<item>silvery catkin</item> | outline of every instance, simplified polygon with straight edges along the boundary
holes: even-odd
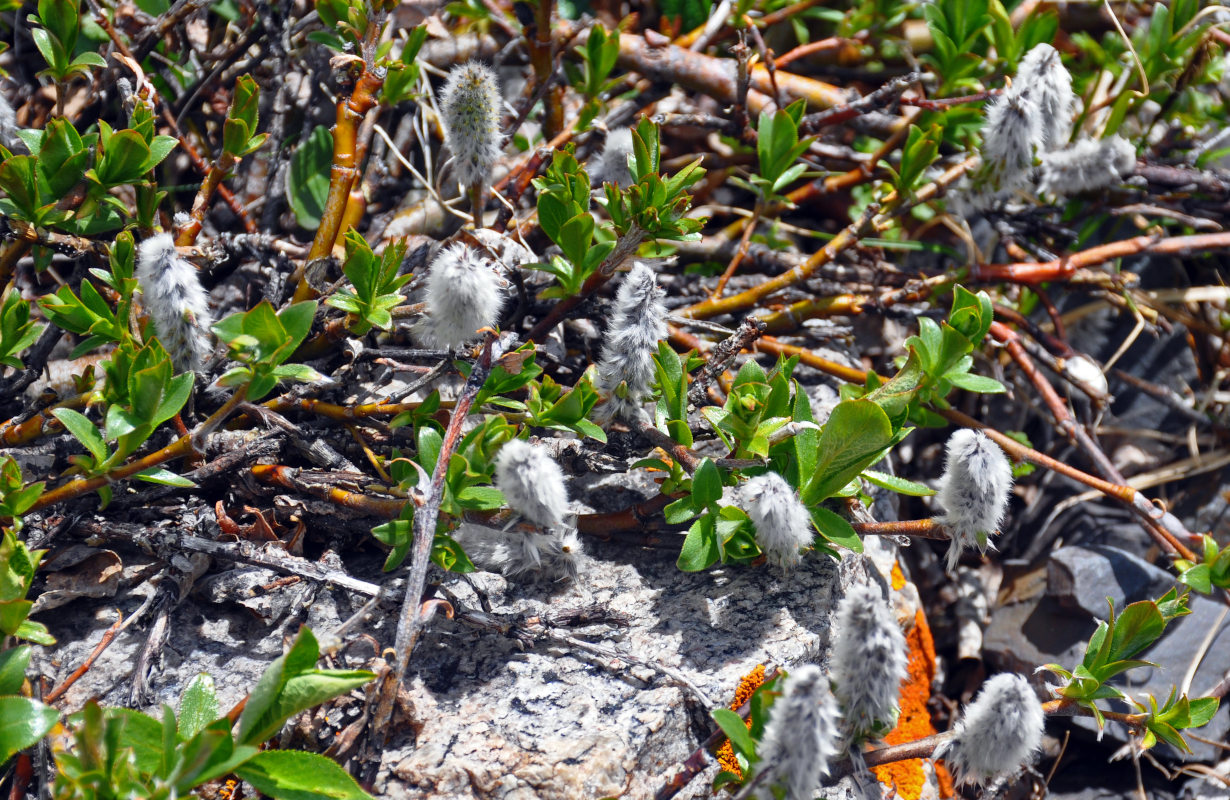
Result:
[[[1136,165],[1136,152],[1132,144],[1118,134],[1101,140],[1081,139],[1066,148],[1047,153],[1042,159],[1038,184],[1041,193],[1058,197],[1068,197],[1082,193],[1098,191],[1112,186],[1134,172]]]
[[[453,156],[453,166],[460,183],[466,186],[489,183],[496,163],[501,154],[501,135],[499,127],[501,99],[496,75],[490,68],[476,61],[471,61],[453,68],[448,77],[443,91],[441,108],[447,145]]]
[[[598,365],[598,375],[594,386],[607,398],[601,413],[608,419],[613,416],[623,419],[636,419],[644,414],[639,404],[651,394],[655,371],[653,357],[657,350],[657,342],[666,336],[666,310],[662,300],[663,292],[657,284],[654,271],[642,262],[637,262],[623,279],[616,294],[614,309],[606,334],[606,340]],[[620,389],[621,383],[626,385],[626,392]]]
[[[461,243],[456,243],[441,250],[432,263],[426,280],[425,297],[427,312],[422,329],[427,339],[445,348],[455,348],[467,341],[474,339],[479,328],[496,326],[504,301],[500,278],[496,273],[493,264],[476,251]]]
[[[544,447],[515,439],[503,445],[496,458],[496,485],[503,492],[510,508],[543,530],[539,532],[513,531],[492,548],[492,562],[507,576],[539,571],[576,578],[582,548],[576,531],[565,523],[568,510],[568,495],[563,472]]]
[[[561,526],[568,511],[568,499],[563,472],[543,446],[530,444],[523,440],[513,439],[503,445],[496,458],[496,485],[504,495],[510,508],[540,527]]]
[[[892,728],[898,714],[901,683],[907,676],[908,654],[905,638],[891,608],[877,587],[856,584],[849,589],[839,605],[836,636],[833,647],[831,669],[835,693],[842,707],[842,716],[851,739],[857,740],[880,731],[886,732]]]
[[[981,155],[984,166],[995,188],[1002,191],[1020,188],[1028,182],[1035,151],[1043,142],[1043,128],[1037,105],[1029,91],[1020,90],[1014,85],[992,100],[986,109]]]
[[[595,185],[605,182],[614,182],[626,187],[632,184],[632,175],[627,158],[633,153],[633,140],[631,128],[622,127],[610,132],[600,155],[596,160],[596,165],[592,172]]]
[[[934,757],[944,759],[958,785],[967,784],[985,785],[998,777],[1014,773],[1039,750],[1045,725],[1044,713],[1035,693],[1025,678],[1015,673],[1000,673],[989,679],[955,726],[953,737],[936,749]]]
[[[791,671],[782,686],[781,693],[772,706],[758,750],[760,760],[758,769],[769,773],[756,792],[758,798],[773,798],[772,786],[785,788],[784,800],[812,800],[819,785],[821,775],[827,774],[829,760],[837,751],[837,705],[828,687],[828,681],[821,669],[814,665],[802,665]]]
[[[814,537],[810,515],[789,484],[778,473],[771,472],[749,479],[741,490],[745,501],[745,510],[755,527],[757,543],[769,562],[783,568],[794,566],[800,561],[800,550],[813,545]]]
[[[1011,91],[1028,92],[1038,112],[1040,131],[1038,150],[1042,152],[1063,147],[1071,136],[1073,115],[1076,105],[1071,76],[1063,64],[1059,53],[1050,44],[1040,43],[1031,49],[1022,59]]]
[[[198,272],[192,264],[178,254],[172,236],[166,232],[148,238],[139,245],[136,267],[136,277],[146,309],[153,323],[155,335],[171,357],[177,371],[198,370],[210,351],[209,327],[212,322],[207,296],[200,283]]]
[[[971,429],[959,429],[952,434],[947,445],[947,458],[945,470],[940,480],[936,498],[945,511],[938,519],[952,538],[947,558],[948,570],[955,569],[963,549],[968,546],[977,546],[984,554],[988,546],[987,537],[996,532],[1004,517],[1013,480],[1011,465],[1003,451],[982,432]]]

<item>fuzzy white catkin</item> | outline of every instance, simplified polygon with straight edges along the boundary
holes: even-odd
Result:
[[[837,707],[823,672],[816,665],[803,665],[791,671],[782,687],[782,692],[772,706],[758,750],[761,768],[770,772],[757,790],[757,798],[773,798],[772,787],[777,786],[786,789],[782,800],[812,800],[820,782],[820,776],[828,773],[828,761],[837,751]]]
[[[756,542],[769,562],[786,569],[800,562],[800,549],[810,547],[814,540],[810,515],[789,484],[777,473],[771,472],[748,479],[742,490],[747,512],[756,530]]]
[[[440,251],[433,261],[426,281],[425,296],[427,311],[422,330],[426,338],[442,347],[453,348],[475,338],[478,329],[497,325],[504,302],[500,279],[489,261],[476,251],[461,243],[456,243]]]
[[[210,350],[209,327],[212,323],[207,296],[201,285],[196,267],[178,255],[172,236],[163,232],[145,240],[139,245],[136,267],[136,278],[157,337],[170,356],[178,371],[198,370]]]
[[[518,529],[507,531],[472,525],[462,525],[454,534],[467,553],[481,568],[493,570],[510,577],[524,575],[558,577],[576,580],[583,551],[577,532],[573,528],[558,527],[535,532]]]
[[[1059,53],[1049,44],[1041,43],[1032,48],[1021,60],[1013,90],[1028,91],[1039,115],[1040,133],[1039,148],[1042,152],[1063,147],[1071,136],[1073,115],[1076,105],[1071,76],[1063,64]]]
[[[957,784],[985,785],[1000,776],[1012,774],[1022,766],[1039,750],[1045,725],[1044,712],[1029,682],[1019,674],[1001,673],[989,679],[954,728],[954,736],[935,750],[935,758],[943,757]]]
[[[643,262],[637,262],[623,279],[616,295],[614,309],[606,334],[606,340],[598,365],[598,376],[594,386],[608,398],[601,412],[607,417],[614,416],[624,419],[635,419],[643,414],[639,403],[651,394],[655,371],[653,357],[657,350],[657,343],[667,334],[665,306],[662,301],[663,292],[657,284],[655,272]],[[626,384],[626,395],[621,397],[618,391],[621,383]]]
[[[901,682],[907,677],[908,656],[905,638],[892,610],[879,589],[869,585],[855,585],[849,589],[839,605],[836,637],[833,647],[831,670],[835,693],[841,705],[843,720],[852,739],[859,739],[874,731],[881,725],[891,728],[898,712]]]
[[[624,127],[610,132],[594,169],[593,182],[596,187],[603,182],[614,182],[626,187],[632,184],[632,174],[627,160],[633,151],[632,129]]]
[[[471,61],[456,67],[450,72],[443,89],[441,109],[447,145],[453,156],[453,165],[458,181],[465,186],[488,183],[501,152],[501,135],[499,127],[501,99],[496,75],[490,68],[476,61]]]
[[[987,537],[995,533],[1004,517],[1013,480],[1011,465],[1003,451],[981,431],[963,428],[954,432],[948,441],[946,466],[939,483],[936,499],[946,512],[938,519],[952,538],[947,557],[948,570],[954,570],[964,548],[973,545],[984,553],[987,547],[979,542],[979,533]]]
[[[1019,188],[1027,182],[1035,151],[1042,143],[1043,129],[1037,105],[1030,92],[1013,85],[987,105],[981,152],[982,160],[998,189],[1006,190]]]
[[[1087,192],[1097,191],[1113,186],[1135,170],[1136,162],[1135,147],[1128,141],[1117,134],[1101,140],[1081,139],[1065,149],[1053,151],[1043,156],[1039,181],[1040,193],[1061,197],[1067,197]]]
[[[568,496],[563,472],[544,447],[514,438],[502,446],[496,458],[495,483],[507,500],[509,507],[531,522],[542,527],[561,526],[568,511]]]

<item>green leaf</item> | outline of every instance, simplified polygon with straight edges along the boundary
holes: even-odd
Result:
[[[347,772],[334,762],[318,754],[292,751],[268,750],[257,754],[235,771],[238,776],[248,782],[260,792],[276,800],[371,800],[371,798]]]
[[[56,644],[56,640],[49,632],[46,626],[42,623],[26,619],[22,621],[13,634],[16,638],[31,642],[42,646],[49,647]]]
[[[722,498],[722,478],[718,469],[710,459],[705,458],[697,468],[693,477],[692,490],[692,504],[697,511],[716,503]]]
[[[203,730],[220,715],[213,677],[205,673],[199,673],[191,679],[181,695],[178,716],[178,735],[181,740],[188,740]]]
[[[37,184],[37,162],[33,156],[13,156],[0,163],[0,188],[25,219],[30,222],[38,222],[39,208],[42,204]]]
[[[892,475],[868,469],[862,473],[862,477],[874,485],[901,494],[918,497],[932,496],[936,494],[936,491],[922,484]]]
[[[182,488],[194,488],[198,485],[191,480],[164,468],[158,467],[153,467],[136,474],[137,478],[151,483]]]
[[[134,183],[142,179],[146,162],[151,158],[151,151],[144,138],[135,130],[126,129],[116,132],[111,136],[96,172],[99,183],[105,188]]]
[[[31,35],[37,48],[52,71],[58,74],[63,74],[67,66],[62,50],[58,43],[54,41],[49,31],[39,27],[32,27]]]
[[[711,711],[711,716],[730,741],[733,748],[738,752],[750,758],[756,754],[756,743],[742,718],[736,713],[728,709],[719,708]]]
[[[327,126],[319,125],[311,133],[296,149],[291,158],[290,168],[287,173],[287,196],[299,225],[308,230],[317,229],[326,204],[330,181],[330,171],[333,159],[333,137]]]
[[[93,456],[97,463],[105,462],[107,455],[107,447],[102,437],[93,423],[81,413],[69,408],[57,408],[51,412],[64,426]]]
[[[691,526],[683,544],[677,562],[677,568],[685,572],[697,572],[707,568],[719,560],[720,552],[712,516],[705,515]]]
[[[149,774],[158,773],[163,764],[163,726],[158,720],[148,715],[131,709],[117,708],[110,708],[103,710],[109,718],[120,720],[119,748],[131,748],[134,755],[137,767],[142,772]]]
[[[12,696],[0,697],[0,764],[5,763],[18,752],[35,744],[47,734],[57,722],[59,716],[56,709],[29,698]]]
[[[1189,718],[1188,723],[1185,727],[1198,728],[1208,724],[1219,708],[1219,698],[1211,697],[1190,700],[1188,714]]]
[[[1000,382],[992,378],[972,373],[954,371],[942,376],[958,388],[977,393],[1006,393],[1006,388]]]
[[[872,464],[876,462],[893,440],[892,426],[883,409],[867,399],[843,401],[835,407],[820,436],[815,474],[801,492],[804,505],[812,506],[824,499],[833,496]]]
[[[811,518],[824,540],[856,552],[863,552],[862,540],[847,520],[834,512],[822,506],[816,506],[809,508]]]
[[[248,702],[239,720],[236,738],[240,744],[258,745],[273,736],[291,716],[365,684],[375,677],[374,673],[365,671],[319,670],[313,668],[319,653],[317,642],[309,628],[303,627],[288,653],[274,661],[265,671],[250,694]]]
[[[19,693],[24,682],[26,669],[32,653],[31,645],[19,645],[0,652],[0,695],[14,695]]]
[[[308,334],[318,306],[315,301],[307,301],[293,304],[279,313],[278,318],[287,333],[290,337],[291,345],[286,351],[286,358],[301,344]]]
[[[1196,591],[1202,594],[1210,594],[1212,589],[1211,568],[1206,564],[1200,564],[1191,567],[1183,571],[1178,579],[1182,583],[1186,584]]]
[[[1109,654],[1113,660],[1127,659],[1145,650],[1160,637],[1165,627],[1165,623],[1156,604],[1148,601],[1129,604],[1115,620],[1114,629],[1111,639]]]

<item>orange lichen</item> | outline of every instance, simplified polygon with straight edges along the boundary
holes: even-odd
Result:
[[[753,694],[765,681],[765,670],[764,665],[759,665],[741,679],[729,708],[737,712],[740,707],[750,699]],[[715,756],[724,769],[742,778],[742,773],[729,740],[727,739],[717,748]],[[752,720],[748,719],[744,722],[750,729]]]
[[[922,609],[916,612],[914,624],[906,633],[909,654],[907,679],[902,684],[900,702],[900,714],[896,728],[884,738],[889,745],[909,743],[936,733],[927,708],[935,672],[935,653],[933,640]],[[880,782],[891,787],[905,800],[918,800],[926,783],[923,759],[912,759],[873,768]],[[937,762],[935,770],[941,798],[953,796],[952,781],[946,770]],[[892,583],[895,590],[905,585],[905,578],[895,563],[892,572]]]
[[[900,567],[899,563],[894,562],[891,572],[891,586],[894,591],[900,591],[907,583],[906,579]]]

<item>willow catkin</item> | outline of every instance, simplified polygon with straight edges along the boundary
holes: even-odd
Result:
[[[822,775],[827,774],[829,759],[838,752],[837,705],[828,687],[828,681],[821,669],[814,665],[803,665],[791,671],[782,686],[781,693],[772,706],[758,750],[760,770],[768,772],[757,793],[758,798],[773,798],[773,787],[784,789],[783,800],[812,800]]]
[[[432,262],[425,286],[426,319],[422,323],[421,331],[428,340],[442,347],[455,348],[467,341],[474,339],[479,328],[496,326],[504,303],[501,281],[492,263],[476,251],[461,243],[456,243],[441,250]]]
[[[496,163],[501,155],[500,110],[501,100],[497,78],[493,70],[479,62],[471,61],[452,68],[443,90],[441,107],[446,143],[453,157],[452,164],[459,182],[466,186],[489,183]]]
[[[800,561],[800,550],[812,546],[814,537],[810,515],[789,484],[778,473],[770,472],[750,479],[742,487],[745,509],[755,528],[756,542],[769,562],[783,568],[794,566]]]
[[[1000,673],[989,679],[955,726],[953,738],[942,744],[935,752],[935,757],[944,759],[957,784],[985,785],[996,778],[1014,773],[1027,763],[1040,748],[1045,725],[1045,715],[1033,689],[1023,676],[1012,673]]]
[[[192,264],[178,254],[172,236],[163,232],[145,240],[138,247],[136,277],[145,307],[152,321],[155,335],[171,357],[177,371],[198,370],[211,349],[209,327],[212,322],[207,295],[200,283],[198,272]]]
[[[636,419],[644,414],[639,404],[651,395],[655,371],[653,357],[657,350],[657,343],[667,335],[666,310],[662,301],[663,293],[657,283],[654,271],[643,262],[637,262],[623,279],[616,294],[614,309],[599,362],[595,386],[607,399],[602,411],[606,418]]]
[[[984,553],[989,545],[988,537],[996,531],[1004,517],[1013,480],[1011,465],[1002,450],[981,431],[960,428],[949,438],[945,470],[940,480],[936,498],[945,511],[938,519],[952,538],[947,558],[948,570],[955,569],[964,547],[975,546]]]

